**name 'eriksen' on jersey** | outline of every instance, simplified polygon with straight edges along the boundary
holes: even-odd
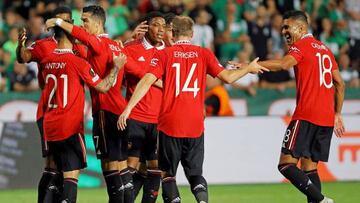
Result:
[[[46,69],[61,69],[65,68],[66,64],[65,62],[61,62],[57,63],[58,62],[53,62],[51,63],[46,63],[45,66]]]
[[[189,52],[185,52],[175,51],[174,53],[174,57],[177,58],[196,58],[198,57],[198,53],[193,51]]]

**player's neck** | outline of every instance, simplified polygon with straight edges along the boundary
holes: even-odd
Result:
[[[71,49],[73,48],[73,44],[72,43],[69,39],[65,38],[63,38],[59,40],[58,43],[58,47],[56,48],[61,49]]]
[[[179,36],[174,38],[175,43],[178,41],[191,41],[191,37],[187,36]]]

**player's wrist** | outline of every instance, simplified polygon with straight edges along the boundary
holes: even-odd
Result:
[[[58,17],[55,21],[55,25],[60,26],[61,26],[62,22],[63,24],[63,19],[59,18]]]

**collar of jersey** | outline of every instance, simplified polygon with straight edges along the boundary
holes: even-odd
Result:
[[[98,37],[102,37],[109,38],[109,35],[107,33],[103,33],[96,36]]]
[[[157,50],[161,50],[165,48],[165,44],[164,41],[161,41],[162,45],[161,43],[161,46],[155,47],[148,42],[145,37],[143,37],[142,42],[143,45],[146,50],[153,49],[151,48],[156,48]]]
[[[73,53],[72,49],[56,49],[55,48],[54,53],[62,54],[65,53],[72,53],[73,55]]]
[[[176,44],[190,44],[192,43],[188,40],[179,40],[174,43]]]
[[[308,37],[312,37],[314,36],[310,33],[308,33],[304,35],[300,38],[303,39]]]

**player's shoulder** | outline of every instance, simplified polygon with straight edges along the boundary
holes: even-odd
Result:
[[[30,44],[28,48],[31,49],[33,49],[38,46],[49,46],[56,45],[57,42],[56,41],[54,38],[55,37],[49,37],[45,38],[37,40]]]
[[[136,40],[132,40],[125,43],[124,46],[125,49],[129,49],[137,47],[142,45],[142,40],[140,39],[134,39]]]

